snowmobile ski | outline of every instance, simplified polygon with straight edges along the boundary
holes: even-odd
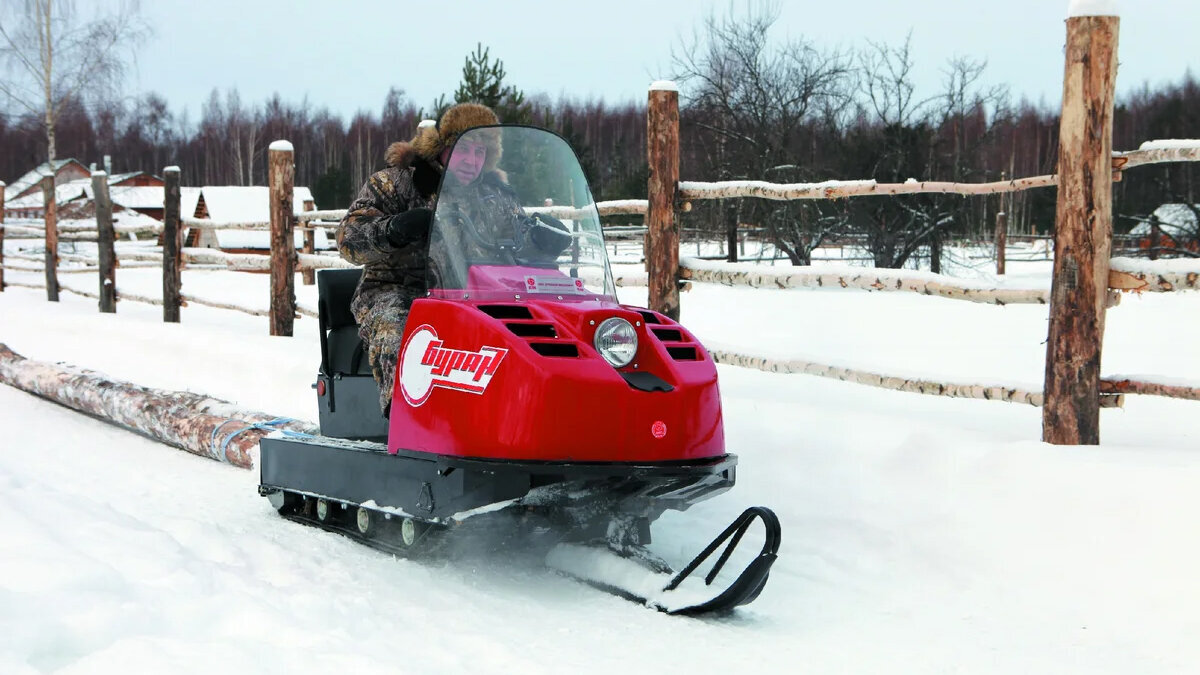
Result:
[[[617,549],[607,545],[560,544],[547,555],[547,566],[600,589],[671,615],[697,615],[725,613],[756,599],[766,584],[771,566],[777,558],[781,537],[781,529],[777,516],[769,508],[758,506],[746,510],[678,573],[672,573],[667,565],[643,547]],[[755,519],[764,523],[765,539],[761,550],[739,575],[714,592],[713,584]],[[687,581],[723,544],[725,548],[699,584],[699,580]]]

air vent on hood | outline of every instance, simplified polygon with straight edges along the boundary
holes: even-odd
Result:
[[[544,338],[558,338],[557,332],[554,326],[550,324],[526,323],[518,323],[506,322],[505,324],[508,329],[519,337]]]
[[[669,346],[666,348],[669,355],[676,360],[690,360],[694,361],[699,359],[697,348],[692,346]]]
[[[477,309],[497,319],[533,319],[532,314],[528,308],[522,305],[479,305]]]
[[[652,331],[658,339],[664,342],[683,342],[683,337],[681,330],[670,328],[656,328],[652,328]]]
[[[578,349],[574,343],[564,342],[551,343],[541,342],[530,342],[529,344],[532,349],[539,354],[546,357],[569,358],[577,358],[579,355]]]
[[[657,316],[653,312],[641,310],[638,310],[646,324],[661,324],[661,322]]]

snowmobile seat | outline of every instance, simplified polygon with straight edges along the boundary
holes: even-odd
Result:
[[[317,272],[321,359],[317,385],[320,427],[323,435],[341,438],[381,440],[387,437],[387,419],[381,414],[378,403],[379,389],[373,377],[365,347],[358,333],[358,327],[350,310],[350,304],[361,275],[361,268],[348,269],[324,269]]]

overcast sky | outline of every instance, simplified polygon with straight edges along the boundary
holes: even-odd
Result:
[[[348,116],[359,110],[379,111],[389,86],[401,87],[416,104],[426,106],[439,94],[452,95],[459,81],[464,58],[480,41],[504,62],[509,82],[527,92],[615,102],[645,99],[648,83],[671,74],[671,52],[711,11],[728,12],[728,0],[601,0],[597,2],[514,0],[203,0],[142,0],[143,14],[156,33],[141,48],[136,71],[128,84],[135,91],[161,92],[177,112],[186,105],[194,123],[211,89],[237,88],[244,103],[259,103],[275,92],[293,103],[303,99]],[[869,40],[900,44],[911,29],[919,95],[937,93],[946,60],[957,55],[987,59],[986,84],[1008,84],[1015,95],[1057,106],[1061,93],[1067,0],[857,0],[849,2],[782,0],[773,38],[805,38],[824,48],[862,46]],[[1200,0],[1121,0],[1119,94],[1142,85],[1177,81],[1189,70],[1200,76]],[[744,13],[745,0],[732,5]]]

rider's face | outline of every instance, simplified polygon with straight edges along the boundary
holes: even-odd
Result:
[[[447,166],[447,170],[452,173],[459,182],[465,185],[471,183],[480,175],[487,156],[487,149],[485,145],[467,140],[458,142],[454,147]]]

